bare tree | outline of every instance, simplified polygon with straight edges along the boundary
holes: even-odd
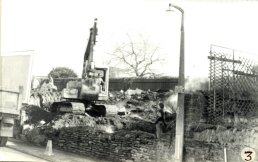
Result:
[[[160,47],[151,45],[149,42],[142,38],[141,38],[140,42],[132,41],[132,40],[129,35],[128,38],[128,42],[119,44],[111,55],[113,57],[109,60],[109,64],[115,65],[117,67],[122,67],[126,68],[127,72],[141,78],[144,77],[154,77],[158,75],[158,74],[154,72],[153,67],[159,63],[161,63],[163,60],[159,54],[158,56],[158,52],[159,48]]]

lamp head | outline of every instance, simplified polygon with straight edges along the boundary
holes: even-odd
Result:
[[[169,3],[169,8],[165,11],[170,12],[172,11],[173,13],[174,11],[173,7],[171,3]]]

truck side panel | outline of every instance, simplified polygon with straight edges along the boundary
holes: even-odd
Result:
[[[19,115],[18,105],[19,103],[19,92],[8,91],[1,89],[0,90],[0,113],[13,114]]]
[[[32,61],[33,55],[14,55],[10,56],[0,56],[0,113],[0,146],[5,146],[8,137],[13,137],[13,132],[14,120],[17,119],[20,113],[21,103],[23,102],[27,103],[30,91],[31,83],[30,85],[31,75]]]
[[[33,55],[14,55],[10,56],[0,56],[0,77],[1,75],[0,83],[0,87],[2,87],[8,90],[15,91],[19,92],[21,86],[23,90],[21,95],[22,99],[21,98],[22,102],[26,102],[27,103],[29,96],[31,83],[30,85],[31,78],[31,74],[32,64]]]

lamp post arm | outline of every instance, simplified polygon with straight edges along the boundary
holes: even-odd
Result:
[[[182,16],[181,17],[181,31],[185,30],[184,29],[184,10],[180,7],[176,5],[170,4],[168,5],[170,6],[174,8],[175,8],[180,11]]]

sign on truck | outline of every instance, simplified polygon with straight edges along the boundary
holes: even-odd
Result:
[[[23,102],[27,103],[29,97],[30,89],[31,72],[32,64],[32,55],[14,55],[12,56],[0,56],[0,78],[1,76],[0,83],[0,146],[5,146],[7,142],[8,137],[12,137],[13,133],[14,121],[19,118],[21,105]]]

